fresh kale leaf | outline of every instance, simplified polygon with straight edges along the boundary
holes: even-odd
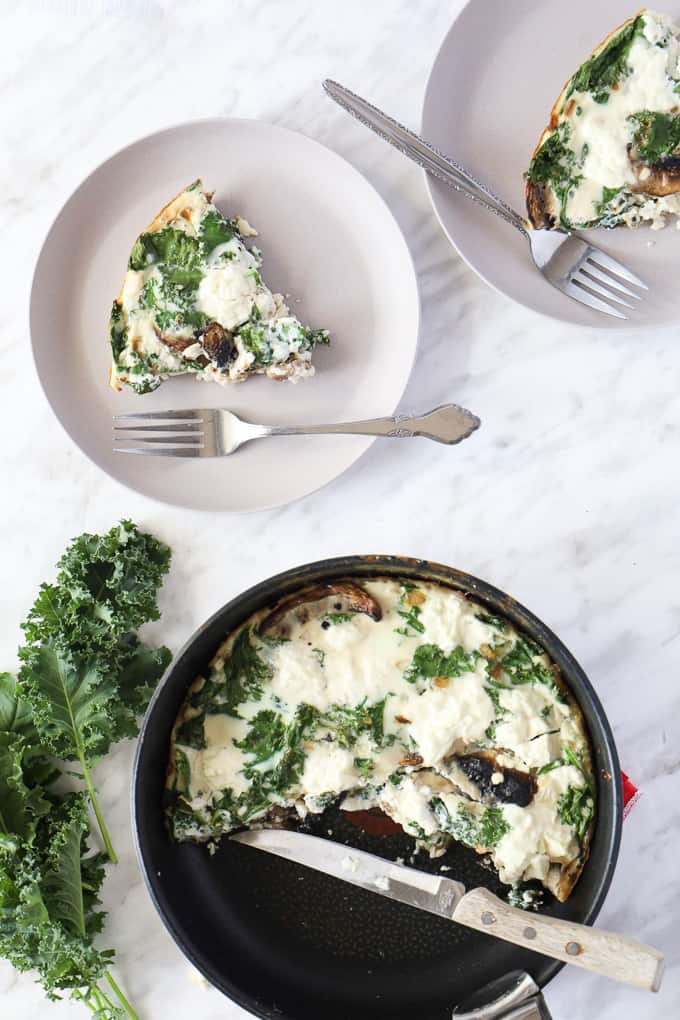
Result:
[[[170,564],[169,548],[125,519],[103,536],[85,533],[72,542],[59,562],[56,583],[43,585],[23,627],[27,642],[18,652],[23,664],[19,676],[19,692],[28,707],[41,742],[57,757],[78,761],[111,859],[116,858],[100,811],[89,770],[94,760],[107,752],[114,741],[137,734],[137,720],[171,656],[166,648],[152,649],[142,644],[133,632],[146,621],[158,619],[157,591]]]
[[[16,852],[21,841],[30,839],[34,835],[38,819],[49,810],[50,805],[38,788],[29,788],[26,784],[23,768],[24,742],[20,736],[6,732],[0,732],[0,851]]]
[[[172,655],[169,649],[163,646],[154,648],[142,643],[133,632],[122,637],[116,648],[117,689],[116,698],[110,703],[109,710],[111,725],[111,741],[115,742],[122,739],[135,737],[139,731],[137,720],[145,711],[152,694],[171,661]]]
[[[98,892],[103,876],[102,855],[86,856],[87,807],[84,795],[68,794],[38,819],[36,831],[13,853],[0,852],[0,953],[20,971],[33,971],[51,999],[57,999],[64,990],[89,1007],[98,1020],[118,1020],[124,1016],[136,1020],[136,1014],[121,992],[107,969],[114,955],[112,950],[97,950],[90,938],[101,929],[103,916],[98,909]],[[100,983],[107,980],[118,1001],[114,1003]]]
[[[15,677],[8,673],[0,673],[0,733],[6,732],[18,734],[24,737],[27,745],[36,745],[40,742],[33,721],[32,714],[28,705],[19,695]]]
[[[160,616],[156,595],[170,564],[170,549],[151,535],[140,531],[131,521],[123,520],[105,535],[84,534],[73,540],[59,562],[56,583],[43,585],[23,627],[27,643],[34,644],[55,638],[74,652],[88,652],[93,644],[112,646],[115,639]]]
[[[98,757],[102,752],[102,746],[108,742],[108,707],[116,692],[112,684],[102,683],[101,675],[92,661],[78,658],[60,649],[53,641],[30,649],[31,654],[25,656],[20,676],[22,693],[31,707],[40,738],[53,754],[67,760],[76,758],[83,763],[87,757]]]
[[[137,732],[136,715],[144,709],[154,685],[168,663],[169,651],[144,646],[133,631],[148,619],[157,619],[156,591],[169,564],[169,549],[125,520],[105,536],[83,535],[72,543],[60,561],[56,583],[43,586],[25,624],[26,644],[18,651],[22,664],[18,683],[8,674],[0,674],[0,951],[19,971],[33,970],[51,999],[66,991],[91,1009],[97,1020],[136,1019],[136,1015],[107,968],[114,952],[95,949],[91,939],[104,925],[97,895],[104,875],[103,854],[90,854],[84,837],[88,829],[87,796],[92,804],[110,859],[116,861],[89,772],[94,761],[117,739]],[[59,773],[48,754],[79,762],[88,793],[60,796],[51,785]]]
[[[92,660],[79,659],[62,650],[51,641],[36,648],[25,648],[24,662],[20,674],[22,693],[31,706],[36,726],[44,744],[58,757],[79,762],[82,773],[109,857],[115,863],[117,859],[101,811],[90,773],[90,767],[95,759],[106,751],[111,744],[109,707],[115,696],[115,685],[103,680]]]
[[[81,873],[81,856],[83,839],[88,829],[86,802],[82,796],[73,795],[64,798],[47,820],[43,849],[44,868],[41,886],[44,902],[50,918],[74,934],[83,937],[87,934],[87,925]]]

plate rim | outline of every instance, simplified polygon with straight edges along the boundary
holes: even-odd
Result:
[[[520,307],[526,309],[544,321],[556,321],[574,329],[587,330],[623,335],[671,327],[680,321],[680,317],[672,318],[662,322],[649,324],[639,323],[628,319],[625,326],[616,324],[618,320],[611,316],[602,315],[601,320],[585,325],[577,323],[560,312],[551,313],[536,308],[513,294],[507,292],[488,278],[482,270],[475,265],[461,249],[449,230],[445,225],[433,187],[434,178],[426,170],[422,170],[429,202],[442,231],[456,253],[478,278],[494,291]],[[474,4],[476,0],[467,0],[457,14],[444,34],[433,59],[428,75],[421,108],[420,126],[422,131],[428,105],[434,92],[433,79],[435,72],[450,38],[466,11]]]
[[[413,373],[421,342],[422,302],[414,258],[405,235],[391,208],[371,180],[348,159],[336,150],[304,132],[258,117],[238,117],[219,115],[189,118],[143,134],[122,145],[95,164],[60,201],[56,212],[51,218],[34,262],[30,281],[28,307],[29,335],[32,367],[52,415],[70,442],[86,460],[122,488],[152,502],[156,505],[205,514],[228,514],[236,516],[268,512],[295,504],[323,490],[336,482],[366,456],[378,437],[360,437],[367,440],[365,448],[336,475],[293,498],[245,509],[213,508],[191,505],[181,501],[167,501],[159,496],[142,491],[129,482],[120,478],[88,452],[68,429],[54,408],[49,393],[49,381],[40,370],[34,341],[38,275],[53,234],[62,216],[84,186],[110,162],[129,151],[149,141],[185,128],[201,125],[254,124],[297,137],[330,154],[362,180],[393,223],[402,242],[414,301],[413,306],[415,335],[411,360],[397,400],[389,414],[395,414],[403,398]]]

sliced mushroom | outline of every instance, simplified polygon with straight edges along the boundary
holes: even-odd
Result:
[[[547,184],[527,179],[525,189],[526,204],[529,221],[535,229],[553,229],[557,223],[556,209],[552,193]]]
[[[451,759],[479,789],[481,798],[487,801],[514,804],[524,808],[531,802],[536,792],[537,786],[535,777],[529,773],[499,765],[496,751],[484,751],[473,754],[456,755]],[[493,777],[501,775],[503,779],[493,783]]]
[[[297,592],[283,599],[260,623],[259,630],[261,634],[271,634],[275,631],[281,636],[286,636],[287,627],[285,617],[297,609],[296,618],[301,624],[308,621],[311,615],[309,606],[330,598],[336,599],[331,608],[336,612],[351,612],[364,613],[377,622],[382,618],[382,610],[380,604],[364,589],[350,581],[338,581],[315,585]]]
[[[634,193],[647,195],[655,197],[662,197],[680,192],[680,156],[673,155],[654,164],[649,164],[631,159],[637,182],[631,189]]]
[[[236,353],[236,347],[232,334],[216,322],[212,322],[203,330],[195,334],[208,358],[220,369],[226,368],[230,362],[234,360]]]
[[[250,825],[251,828],[290,829],[296,829],[299,825],[299,816],[293,806],[284,806],[274,805],[259,819]]]
[[[194,337],[179,337],[163,333],[156,329],[154,330],[160,341],[174,353],[181,354],[183,351],[196,342]]]

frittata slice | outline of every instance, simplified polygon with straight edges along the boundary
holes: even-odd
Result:
[[[541,136],[526,175],[526,201],[530,221],[536,228],[571,228],[633,226],[648,222],[654,230],[664,226],[667,217],[680,215],[680,30],[669,16],[644,9],[610,34],[566,84],[553,108],[549,124]]]
[[[187,374],[221,383],[239,382],[256,373],[291,382],[313,375],[312,352],[318,343],[328,343],[328,330],[306,328],[289,310],[281,294],[272,293],[260,276],[261,256],[257,249],[247,247],[244,239],[257,233],[242,217],[227,219],[212,202],[198,179],[169,202],[134,243],[122,288],[113,305],[110,322],[112,361],[110,384],[117,391],[126,385],[141,394],[154,390],[169,376]]]

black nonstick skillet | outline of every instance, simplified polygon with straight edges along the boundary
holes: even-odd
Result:
[[[343,578],[400,577],[443,584],[470,595],[510,621],[548,651],[580,706],[590,735],[597,788],[597,819],[590,855],[577,886],[566,903],[550,902],[545,912],[587,924],[595,919],[611,882],[619,849],[623,802],[617,752],[603,708],[582,669],[554,633],[524,607],[491,585],[448,567],[412,559],[387,556],[351,556],[300,566],[261,583],[225,605],[192,636],[169,668],[149,707],[140,737],[133,778],[133,813],[139,859],[153,903],[178,946],[214,986],[259,1017],[277,1020],[450,1020],[452,1009],[487,985],[513,972],[527,972],[540,988],[563,966],[557,962],[287,862],[224,840],[212,857],[203,846],[172,844],[163,823],[163,795],[171,728],[190,683],[206,667],[224,637],[252,613],[307,585]],[[414,840],[388,826],[376,814],[350,815],[330,808],[309,822],[309,831],[393,859],[412,859]],[[426,871],[445,866],[469,888],[482,885],[497,893],[503,888],[475,851],[456,845],[434,862],[421,853],[411,862]]]

